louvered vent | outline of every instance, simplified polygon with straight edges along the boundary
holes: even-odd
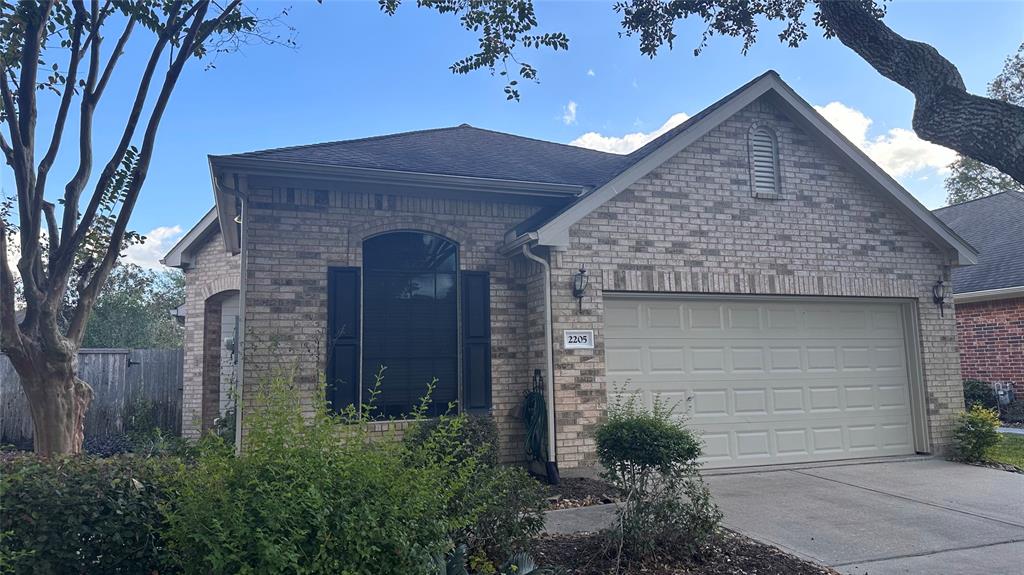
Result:
[[[753,190],[755,197],[774,197],[778,195],[777,153],[775,139],[769,130],[762,128],[754,131],[751,136],[751,157]]]

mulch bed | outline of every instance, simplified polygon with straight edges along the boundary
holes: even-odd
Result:
[[[549,493],[548,506],[549,510],[574,508],[618,502],[619,491],[614,487],[603,481],[596,479],[579,477],[581,478],[561,478],[558,486],[544,485]]]
[[[609,575],[613,574],[666,575],[839,575],[835,571],[785,553],[774,547],[762,544],[730,531],[723,530],[718,542],[706,554],[708,558],[701,560],[683,560],[622,564],[617,569],[614,551],[609,549],[606,541],[598,534],[546,535],[536,541],[534,555],[540,565],[562,567],[569,575]]]

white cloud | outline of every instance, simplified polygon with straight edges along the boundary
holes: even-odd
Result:
[[[155,228],[144,234],[146,241],[141,244],[134,245],[126,249],[120,261],[135,264],[147,269],[160,269],[164,266],[158,261],[167,253],[182,234],[182,228],[177,225],[172,226],[162,226]]]
[[[596,76],[596,75],[595,71],[591,68],[592,69],[588,69],[586,73],[587,76],[592,77]]]
[[[901,128],[893,128],[881,135],[872,138],[867,135],[873,120],[858,110],[849,107],[840,102],[831,102],[824,106],[815,106],[816,110],[820,113],[842,133],[891,175],[895,177],[900,177],[924,170],[934,170],[940,173],[948,172],[948,167],[956,158],[956,153],[949,149],[922,140],[909,130]]]
[[[567,125],[571,125],[576,124],[577,108],[577,104],[574,100],[570,100],[567,105],[563,107],[563,112],[562,121]]]
[[[626,134],[620,137],[604,135],[598,132],[588,132],[571,141],[571,145],[619,154],[627,154],[637,149],[688,119],[689,115],[685,113],[675,113],[656,130],[649,132],[636,132]]]

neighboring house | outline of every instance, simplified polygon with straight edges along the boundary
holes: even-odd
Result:
[[[939,314],[931,288],[955,266],[974,263],[976,253],[801,99],[775,72],[767,72],[630,155],[617,155],[475,128],[468,125],[209,158],[217,205],[167,256],[166,263],[186,269],[187,294],[184,428],[194,435],[209,424],[217,408],[224,298],[240,293],[242,346],[240,423],[256,407],[256,386],[275,373],[292,372],[305,393],[313,394],[321,371],[326,373],[329,401],[337,407],[364,400],[380,364],[387,366],[377,407],[391,417],[407,412],[434,376],[436,402],[458,401],[464,411],[493,413],[500,429],[504,461],[524,460],[520,404],[537,370],[552,387],[553,455],[563,470],[596,463],[593,433],[611,396],[628,387],[649,403],[656,394],[682,404],[705,439],[708,465],[722,467],[944,451],[950,443],[955,414],[963,408],[953,313]],[[573,291],[583,268],[587,286],[578,300]]]
[[[955,270],[953,274],[953,298],[955,302],[962,377],[995,383],[1007,382],[1014,383],[1018,394],[1024,395],[1024,194],[1013,190],[939,209],[933,213],[981,252],[976,265]]]

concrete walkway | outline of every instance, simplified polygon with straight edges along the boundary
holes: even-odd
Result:
[[[1024,435],[1024,428],[1018,428],[1000,427],[997,432],[1001,433],[1019,435]]]
[[[1024,574],[1024,475],[953,463],[940,459],[916,458],[882,459],[867,463],[822,464],[741,471],[708,472],[706,478],[723,513],[725,527],[849,575],[887,575],[902,574],[961,575]],[[546,513],[546,530],[551,533],[593,532],[610,525],[614,518],[614,504],[555,511]]]
[[[724,524],[731,529],[850,575],[929,574],[1024,574],[1024,475],[953,463],[937,459],[912,459],[899,461],[812,467],[712,475],[707,479],[725,516]]]

